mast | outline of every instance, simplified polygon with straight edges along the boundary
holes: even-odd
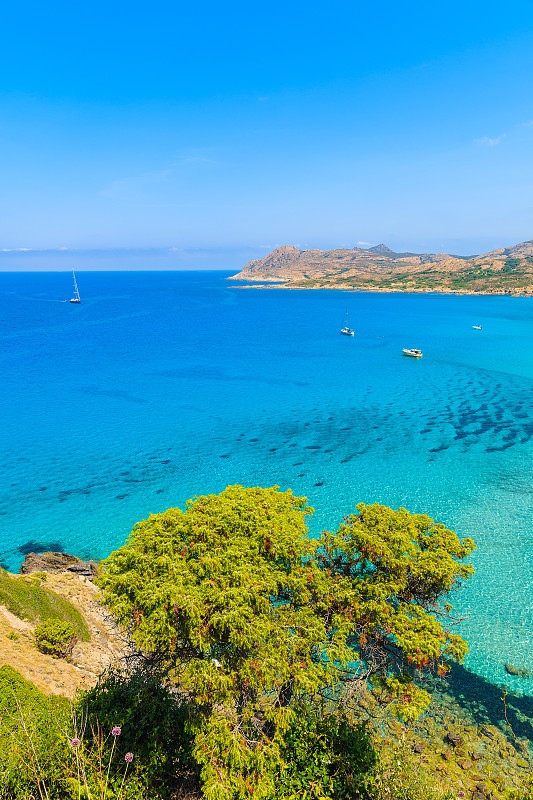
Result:
[[[79,290],[78,289],[75,274],[74,269],[73,271],[74,291],[75,298],[78,300],[80,300]]]
[[[74,269],[73,271],[74,293],[74,295],[70,300],[71,303],[74,303],[79,304],[81,301],[77,284]]]

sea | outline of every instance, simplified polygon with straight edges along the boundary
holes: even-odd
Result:
[[[123,544],[136,521],[171,507],[181,507],[196,495],[219,492],[229,485],[277,486],[307,497],[315,512],[309,521],[311,535],[336,528],[359,502],[384,504],[426,514],[476,541],[474,578],[451,598],[462,621],[457,629],[470,643],[465,667],[480,677],[519,693],[533,693],[531,682],[505,674],[505,662],[533,670],[533,299],[502,296],[358,293],[318,290],[255,289],[228,279],[230,272],[78,272],[81,305],[69,304],[73,279],[68,273],[0,273],[1,442],[0,563],[16,573],[28,551],[66,551],[84,558],[102,558]],[[340,336],[346,307],[355,336]],[[405,347],[421,348],[421,360],[401,356]]]

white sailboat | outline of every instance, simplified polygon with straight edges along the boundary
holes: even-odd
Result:
[[[354,330],[349,327],[348,324],[348,311],[346,306],[346,309],[344,323],[343,327],[341,329],[340,333],[344,335],[353,336],[354,334]]]
[[[81,301],[77,284],[74,269],[73,271],[74,291],[74,295],[70,300],[71,303],[78,303],[78,305]]]

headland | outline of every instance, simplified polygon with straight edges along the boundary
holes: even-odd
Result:
[[[328,289],[380,292],[425,292],[527,296],[533,295],[533,239],[510,247],[500,248],[482,255],[460,256],[443,253],[431,254],[419,254],[408,252],[397,253],[382,244],[366,249],[303,250],[287,245],[280,247],[261,259],[248,262],[243,270],[229,279],[253,282],[253,288]]]

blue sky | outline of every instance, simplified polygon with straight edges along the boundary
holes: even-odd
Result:
[[[533,238],[533,0],[503,3],[452,0],[444,5],[388,2],[373,5],[350,2],[245,4],[241,2],[189,4],[170,2],[19,2],[4,10],[0,94],[0,269],[236,268],[282,244],[324,248],[385,243],[394,249],[471,254]]]

